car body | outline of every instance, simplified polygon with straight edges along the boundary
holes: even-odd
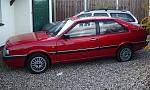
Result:
[[[79,18],[85,17],[98,16],[104,16],[116,18],[123,20],[136,25],[140,25],[138,24],[138,20],[136,18],[130,11],[126,10],[113,10],[109,9],[111,10],[107,9],[101,9],[99,10],[93,10],[87,11],[83,11],[76,15],[75,16]]]
[[[65,21],[60,22],[53,25],[53,27],[46,31],[42,31],[25,34],[14,36],[8,39],[6,43],[2,52],[3,54],[3,61],[8,65],[18,66],[20,67],[27,66],[30,72],[33,73],[41,73],[46,71],[48,66],[51,64],[55,64],[61,62],[66,62],[78,60],[84,60],[92,58],[105,57],[117,57],[117,60],[122,61],[127,61],[131,60],[133,52],[139,50],[143,48],[147,45],[146,39],[147,35],[146,31],[142,27],[134,25],[124,21],[115,18],[105,17],[88,17],[80,19],[78,18],[73,17]]]

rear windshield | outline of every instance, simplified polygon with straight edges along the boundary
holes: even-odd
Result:
[[[111,17],[116,18],[129,22],[135,22],[134,18],[129,14],[125,13],[110,13]]]
[[[94,13],[94,16],[104,16],[108,17],[108,14],[106,13]]]

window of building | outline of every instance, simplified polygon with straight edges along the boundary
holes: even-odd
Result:
[[[12,6],[15,0],[10,0],[10,6]]]

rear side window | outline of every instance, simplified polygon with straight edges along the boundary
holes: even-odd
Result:
[[[92,13],[87,13],[79,15],[78,14],[77,18],[89,17],[92,16]]]
[[[108,17],[108,14],[106,13],[94,13],[94,16],[104,16]]]
[[[111,17],[116,18],[129,22],[135,22],[134,18],[129,14],[125,13],[110,13]]]
[[[128,30],[124,27],[115,21],[113,20],[102,20],[104,21],[99,21],[100,33],[101,34],[111,34],[115,33],[128,32]]]

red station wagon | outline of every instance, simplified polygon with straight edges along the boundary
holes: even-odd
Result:
[[[42,31],[15,36],[10,38],[6,43],[2,52],[3,54],[3,61],[8,65],[18,66],[21,67],[26,66],[30,72],[36,74],[45,72],[48,69],[49,65],[54,64],[61,62],[65,62],[77,60],[84,60],[92,58],[105,57],[115,57],[119,61],[127,61],[131,60],[133,53],[134,52],[143,48],[147,45],[146,39],[147,35],[146,31],[142,27],[134,25],[124,21],[118,19],[107,17],[88,17],[80,19],[74,17],[67,20],[61,22],[53,23],[50,29],[46,31]]]

